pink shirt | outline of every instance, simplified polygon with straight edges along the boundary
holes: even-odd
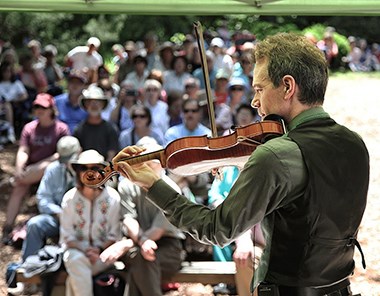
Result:
[[[59,120],[55,120],[51,126],[47,127],[40,127],[38,119],[28,123],[24,127],[20,139],[20,146],[27,146],[29,149],[29,158],[27,164],[32,164],[42,160],[52,155],[56,152],[56,144],[60,138],[66,135],[70,135],[69,129],[67,125]]]

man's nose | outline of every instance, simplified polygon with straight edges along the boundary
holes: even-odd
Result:
[[[251,101],[251,106],[254,108],[258,108],[260,107],[260,103],[258,99],[257,100],[256,95],[254,95]]]

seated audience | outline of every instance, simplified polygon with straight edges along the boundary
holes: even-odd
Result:
[[[58,155],[56,152],[57,141],[64,136],[69,135],[69,129],[67,125],[56,118],[56,111],[54,99],[50,94],[43,93],[38,95],[33,103],[33,113],[37,118],[24,126],[21,135],[19,147],[16,157],[16,171],[14,177],[11,178],[12,191],[7,205],[6,220],[3,229],[3,235],[2,240],[4,244],[9,242],[9,236],[12,231],[15,220],[19,212],[23,198],[29,193],[31,185],[39,183],[46,168],[50,163],[58,159]]]

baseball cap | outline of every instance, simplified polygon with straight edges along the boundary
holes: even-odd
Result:
[[[36,98],[33,102],[33,106],[39,105],[45,108],[51,108],[55,106],[55,102],[53,96],[50,95],[46,93],[41,93],[37,95]]]
[[[87,42],[88,47],[89,45],[93,45],[97,48],[100,47],[101,43],[101,41],[96,37],[90,37]]]
[[[72,136],[62,136],[57,143],[57,151],[59,155],[59,160],[61,163],[65,163],[75,158],[80,151],[81,151],[81,147],[79,142],[77,138]]]
[[[217,79],[224,79],[222,78],[229,80],[231,75],[230,76],[230,72],[223,68],[222,68],[218,70],[215,77]]]
[[[217,37],[213,38],[210,45],[211,47],[214,46],[221,48],[225,47],[224,46],[224,42],[220,37]]]

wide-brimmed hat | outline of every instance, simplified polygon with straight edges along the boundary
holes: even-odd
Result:
[[[55,102],[54,97],[49,94],[45,93],[42,93],[38,94],[33,102],[33,106],[37,106],[35,105],[41,106],[45,108],[51,108],[55,107]]]
[[[82,165],[95,164],[99,164],[105,166],[107,165],[107,163],[102,155],[95,150],[93,149],[89,149],[91,150],[82,151],[84,152],[80,153],[77,159],[70,161],[70,163],[71,167],[75,170],[78,166]]]
[[[105,95],[102,89],[94,84],[91,84],[88,88],[83,90],[82,93],[82,95],[80,101],[80,105],[84,110],[85,108],[84,103],[83,101],[87,99],[100,100],[104,101],[105,103],[103,109],[103,110],[107,108],[109,102],[109,98],[106,96]]]
[[[81,147],[79,141],[76,137],[70,136],[62,136],[57,143],[57,151],[59,155],[59,161],[62,163],[66,163],[70,161],[70,160],[74,160],[77,157],[81,150]]]

